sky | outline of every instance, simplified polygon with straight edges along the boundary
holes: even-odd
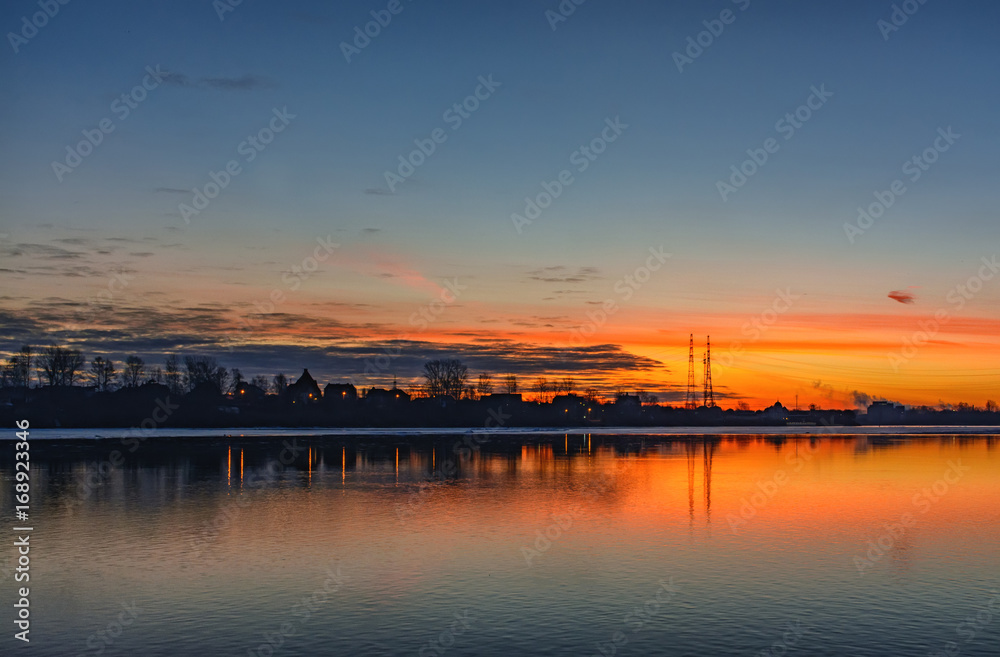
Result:
[[[290,1],[67,2],[48,18],[36,2],[15,0],[0,7],[0,76],[0,355],[26,344],[76,346],[88,357],[136,354],[157,365],[169,354],[210,355],[248,375],[310,372],[324,382],[417,385],[427,359],[460,357],[473,375],[517,373],[522,383],[571,376],[577,387],[643,389],[672,404],[684,398],[692,333],[699,390],[706,339],[711,335],[713,388],[719,404],[852,406],[868,397],[910,404],[975,403],[1000,397],[1000,232],[995,201],[1000,6],[986,2],[633,2]]]

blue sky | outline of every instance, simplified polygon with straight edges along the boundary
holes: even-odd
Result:
[[[145,297],[126,299],[138,309],[156,299],[210,298],[234,314],[308,253],[316,236],[334,235],[363,261],[389,261],[433,281],[457,275],[480,282],[479,311],[531,324],[531,317],[578,317],[624,273],[635,269],[647,247],[665,243],[676,256],[670,279],[653,280],[643,302],[651,312],[732,314],[735,328],[779,287],[800,283],[828,311],[906,312],[884,299],[890,290],[912,286],[933,299],[945,291],[999,241],[993,180],[998,149],[996,4],[928,1],[886,40],[876,24],[894,11],[889,2],[762,2],[614,3],[588,0],[553,31],[545,14],[559,2],[411,2],[348,64],[339,46],[387,2],[267,2],[246,0],[222,20],[206,1],[68,3],[15,54],[9,44],[0,62],[6,92],[0,100],[0,232],[8,234],[7,311],[41,316],[93,294],[103,267],[127,266],[146,273]],[[378,274],[325,270],[310,283],[317,298],[372,304],[384,313],[366,318],[365,331],[385,332],[419,300],[402,286],[380,283]],[[931,145],[938,129],[949,125],[962,137],[872,228],[851,245],[842,226],[897,177],[904,161]],[[296,118],[201,215],[185,226],[177,206],[237,154],[237,146],[285,106]],[[568,165],[570,154],[599,134],[606,119],[617,117],[629,127],[534,224],[518,235],[509,217]],[[50,165],[110,112],[110,104],[157,65],[172,73],[60,184]],[[58,277],[68,258],[25,264],[16,245],[82,239],[131,239],[146,246],[111,255],[87,246],[90,274]],[[393,194],[385,193],[384,173],[435,129],[444,127],[449,139]],[[724,203],[715,186],[769,137],[778,137],[781,149]],[[458,130],[450,130],[441,115],[490,75],[501,85]],[[776,133],[775,124],[821,85],[834,94],[788,141]],[[726,9],[736,18],[680,73],[672,57]],[[547,267],[599,270],[571,294],[559,295],[529,273]],[[3,31],[20,30],[21,17],[38,11],[37,3],[14,1],[0,9]],[[989,290],[978,299],[977,316],[994,317]],[[453,330],[473,331],[475,322],[463,313]],[[28,336],[10,329],[7,348]],[[47,267],[52,277],[33,276],[31,267]],[[179,271],[197,272],[201,282],[187,281]]]

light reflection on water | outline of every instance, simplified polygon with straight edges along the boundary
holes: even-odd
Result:
[[[293,455],[280,439],[149,442],[104,476],[95,472],[119,441],[34,443],[33,653],[37,655],[113,654],[255,654],[268,637],[281,655],[357,654],[562,655],[751,655],[777,644],[811,655],[927,655],[955,642],[963,655],[998,655],[1000,602],[993,602],[995,621],[961,625],[988,608],[1000,584],[1000,472],[995,437],[840,437],[724,436],[708,439],[567,434],[504,439],[465,455],[461,436],[298,438]],[[119,635],[116,618],[133,601],[140,613]],[[10,461],[1,460],[5,477],[0,498],[11,509]],[[11,610],[15,582],[6,573],[0,599]],[[16,642],[3,636],[4,651]]]

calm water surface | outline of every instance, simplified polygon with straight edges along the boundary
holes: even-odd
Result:
[[[145,441],[132,452],[118,440],[37,440],[32,444],[33,511],[30,648],[13,639],[13,547],[0,552],[0,598],[6,615],[0,653],[39,655],[707,655],[928,655],[946,651],[969,656],[1000,655],[1000,442],[995,436],[832,436],[728,435],[707,437],[576,434],[495,438],[472,451],[461,435],[208,438]],[[12,442],[0,442],[4,515],[12,510]]]

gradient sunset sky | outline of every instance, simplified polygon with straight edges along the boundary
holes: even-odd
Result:
[[[705,337],[711,334],[716,397],[727,408],[738,401],[852,407],[857,393],[913,404],[1000,399],[1000,278],[984,265],[1000,256],[997,190],[1000,7],[996,3],[927,1],[891,32],[892,2],[584,2],[564,21],[552,22],[558,1],[400,2],[400,12],[347,61],[342,46],[390,2],[246,1],[221,15],[209,0],[68,3],[29,39],[7,38],[0,61],[0,352],[6,355],[24,343],[73,345],[93,356],[137,354],[158,365],[167,353],[212,355],[247,374],[311,371],[322,383],[349,380],[359,385],[414,384],[429,357],[459,357],[477,373],[575,378],[578,387],[645,389],[672,403],[683,397],[689,333],[695,335],[699,385]],[[205,209],[185,223],[181,208],[233,159],[241,171]],[[385,176],[438,128],[446,137],[407,180],[390,186]],[[574,180],[529,226],[511,221],[565,169]],[[718,185],[769,139],[777,145],[764,164],[724,200]],[[114,128],[69,174],[52,168],[106,117]],[[897,179],[906,190],[860,235],[844,229]],[[15,0],[0,8],[2,32],[19,34],[39,4]],[[295,117],[249,162],[244,141],[271,123],[276,110]],[[580,172],[578,151],[616,121],[627,128]],[[725,11],[730,23],[678,71],[677,56]],[[163,78],[123,118],[119,98],[143,82],[148,66]],[[481,78],[498,84],[460,124],[448,110],[481,87]],[[628,294],[623,279],[651,261],[650,248],[672,255]],[[330,241],[340,244],[306,279],[292,273]],[[784,118],[811,98],[815,109],[792,131]],[[916,181],[910,160],[939,145]],[[615,313],[600,317],[606,300],[615,301]]]

